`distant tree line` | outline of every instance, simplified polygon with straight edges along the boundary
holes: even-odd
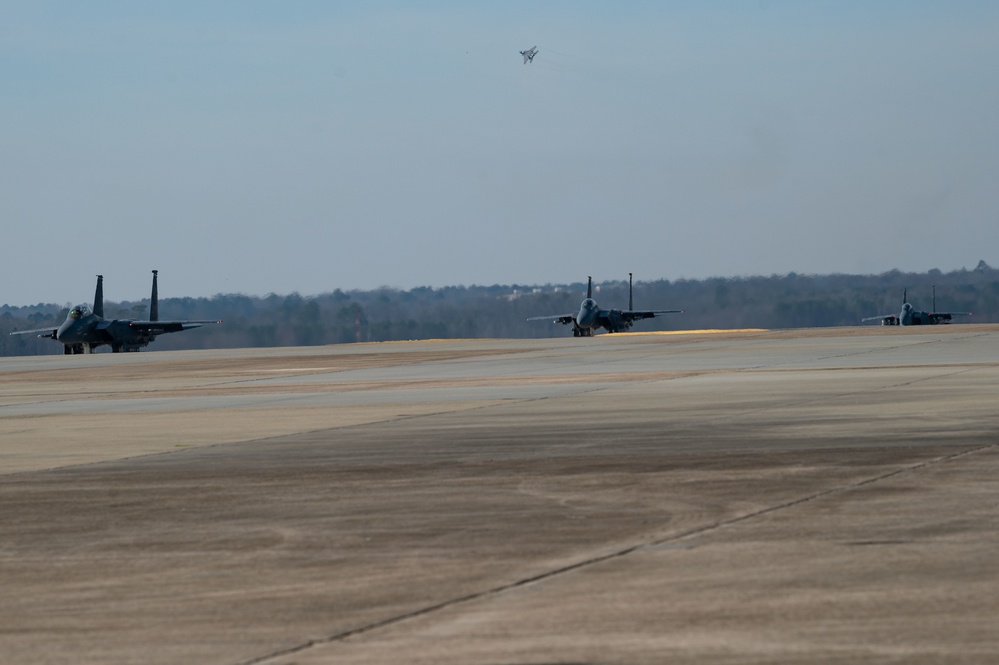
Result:
[[[563,285],[507,285],[353,291],[336,290],[316,296],[220,294],[210,298],[165,298],[160,300],[161,319],[224,319],[223,325],[161,336],[150,346],[151,350],[294,346],[443,338],[535,338],[571,335],[571,328],[546,321],[526,321],[531,316],[575,313],[585,293],[585,282]],[[972,323],[999,322],[999,271],[981,261],[975,269],[949,272],[905,273],[895,270],[878,275],[802,275],[793,273],[781,276],[664,280],[634,283],[635,309],[683,309],[685,313],[637,322],[632,330],[659,330],[855,326],[865,317],[899,312],[904,288],[916,309],[931,311],[934,286],[938,311],[973,311]],[[61,344],[32,336],[9,336],[10,331],[57,326],[65,320],[68,308],[50,304],[0,307],[0,356],[62,354]],[[627,274],[621,280],[596,282],[594,297],[603,308],[627,309],[628,303]],[[105,302],[105,317],[143,319],[148,317],[148,300],[132,302]]]

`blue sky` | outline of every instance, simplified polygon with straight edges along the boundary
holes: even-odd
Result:
[[[369,3],[338,2],[0,3],[0,205],[5,251],[0,267],[0,303],[75,302],[91,298],[94,274],[104,273],[109,300],[138,299],[148,295],[150,269],[159,269],[163,296],[329,292],[334,289],[565,282],[585,279],[662,278],[971,268],[981,259],[999,266],[999,78],[999,2],[763,2],[637,2]],[[523,65],[518,50],[540,48],[533,64]]]

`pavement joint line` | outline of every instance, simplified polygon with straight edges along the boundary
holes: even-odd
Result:
[[[757,517],[781,510],[793,507],[839,493],[846,492],[879,482],[904,474],[921,470],[937,464],[946,463],[965,456],[982,452],[999,447],[999,444],[991,444],[950,454],[892,470],[879,475],[839,486],[830,488],[801,497],[763,508],[711,524],[705,525],[646,544],[640,547],[656,547],[672,543],[753,519]]]
[[[0,477],[68,470],[107,463],[171,455],[180,453],[193,448],[183,448],[120,458],[112,460],[101,460],[63,466],[6,473],[0,472]],[[240,441],[219,443],[194,447],[198,449],[211,449],[296,436],[368,426],[373,423],[361,423],[319,429],[296,433],[292,435],[281,435]],[[954,376],[964,373],[979,370],[982,366],[973,366],[948,373],[880,387],[872,390],[854,391],[820,398],[824,400],[834,399],[892,388],[902,387],[929,380],[935,380],[943,376]],[[452,409],[437,412],[417,414],[404,414],[376,422],[388,423],[457,413]],[[643,379],[637,383],[653,383],[665,381],[675,381],[701,375],[698,373],[684,374],[672,377]],[[503,404],[512,401],[526,403],[558,399],[562,395],[546,395],[512,400],[502,400]],[[593,384],[580,390],[576,395],[594,393],[612,389],[617,385],[601,385]],[[463,411],[474,411],[493,408],[498,404],[482,404]],[[757,408],[728,417],[729,419],[741,418],[750,413],[757,413]],[[798,405],[819,401],[819,397],[792,403]],[[757,371],[757,367],[750,369],[741,371]]]
[[[314,647],[332,644],[443,610],[502,594],[578,570],[628,556],[635,553],[670,544],[751,520],[764,515],[791,508],[838,493],[847,492],[895,477],[998,448],[999,444],[991,444],[961,451],[902,467],[878,475],[824,490],[709,524],[696,527],[674,535],[648,542],[638,543],[601,555],[593,557],[484,590],[445,600],[322,638],[315,639],[239,663],[238,665],[260,665],[272,660],[302,652]]]
[[[183,448],[139,455],[42,469],[34,469],[9,473],[0,472],[0,477],[68,470],[107,463],[171,455],[184,452],[193,448]],[[892,388],[902,387],[925,381],[938,379],[942,376],[953,376],[982,369],[984,366],[975,366],[960,369],[946,374],[922,378],[869,390],[848,392],[820,398],[824,400],[834,399]],[[446,410],[437,412],[417,414],[405,414],[379,421],[379,423],[389,423],[449,414],[458,412],[453,410]],[[195,449],[209,449],[283,438],[290,435],[280,435],[263,438],[196,446]],[[295,433],[293,436],[368,426],[373,423],[360,423]],[[696,372],[689,374],[685,373],[677,376],[645,379],[637,383],[653,383],[665,381],[675,381],[702,375]],[[576,395],[600,392],[614,388],[618,384],[606,385],[593,384],[580,390]],[[543,396],[501,401],[506,404],[512,401],[524,403],[558,399],[563,395],[545,395]],[[473,411],[494,408],[498,404],[483,404],[466,410]],[[757,408],[727,417],[731,419],[744,417],[747,413],[757,413]],[[819,397],[792,403],[798,405],[819,401]],[[757,371],[761,368],[747,368],[735,372]],[[55,402],[71,401],[67,399]],[[291,397],[282,399],[288,401]]]

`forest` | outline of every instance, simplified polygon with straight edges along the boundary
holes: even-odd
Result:
[[[209,298],[161,298],[160,319],[222,319],[224,324],[158,337],[149,350],[300,346],[424,339],[479,338],[530,338],[571,336],[571,327],[544,321],[528,321],[528,317],[576,313],[587,289],[584,281],[572,284],[423,287],[401,290],[384,287],[368,291],[335,289],[315,296],[219,294]],[[978,323],[999,322],[999,271],[980,261],[974,269],[905,273],[895,270],[877,275],[809,275],[795,274],[749,277],[634,281],[634,309],[681,309],[685,312],[637,322],[632,331],[759,328],[774,329],[841,326],[878,325],[877,321],[861,324],[862,318],[899,312],[904,290],[915,309],[933,311],[934,296],[937,311],[972,312],[973,316],[954,319]],[[32,335],[11,336],[10,331],[58,326],[67,316],[68,306],[53,304],[18,306],[0,306],[0,356],[62,354],[62,344]],[[619,279],[604,282],[595,274],[593,299],[604,309],[628,309],[628,274]],[[105,302],[105,318],[147,319],[149,300],[130,302]]]

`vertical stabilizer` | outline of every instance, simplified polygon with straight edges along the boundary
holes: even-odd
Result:
[[[935,299],[935,285],[933,285],[932,288],[932,312],[936,312]]]
[[[158,312],[158,294],[157,281],[158,271],[156,270],[152,270],[153,278],[150,305],[149,321],[159,321]]]
[[[634,310],[633,301],[633,284],[632,280],[633,276],[629,271],[629,299],[628,310]]]
[[[104,317],[103,302],[103,275],[97,275],[97,283],[95,293],[93,309],[93,313],[102,318]]]
[[[907,289],[904,288],[903,293],[903,306],[906,302],[907,304]]]
[[[592,297],[592,277],[588,275],[587,297],[586,295],[587,299],[593,298]]]

